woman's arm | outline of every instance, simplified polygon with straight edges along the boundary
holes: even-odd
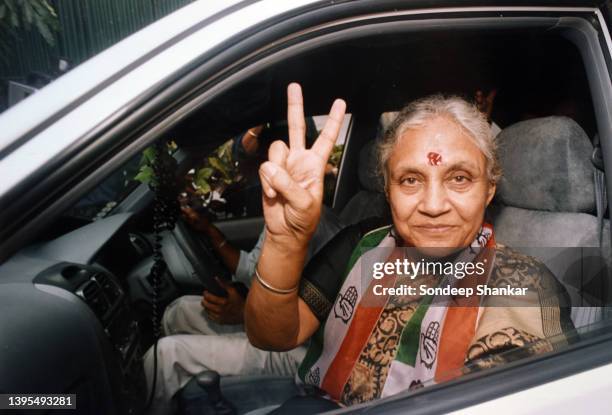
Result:
[[[258,347],[271,350],[289,350],[309,338],[319,326],[319,322],[309,308],[298,296],[298,288],[308,246],[320,218],[323,193],[323,182],[325,167],[339,132],[346,106],[343,100],[335,100],[323,130],[311,149],[305,149],[305,124],[301,88],[297,83],[288,86],[289,148],[281,141],[274,142],[269,151],[269,160],[261,165],[260,174],[263,190],[263,206],[266,229],[266,235],[260,259],[256,269],[259,276],[253,284],[248,296],[245,314],[246,331],[251,342]]]
[[[267,289],[255,279],[252,284],[247,300],[245,315],[246,332],[252,344],[262,349],[280,351],[290,350],[303,343],[319,328],[319,322],[308,306],[298,295],[298,289],[288,294],[278,294]],[[299,285],[299,277],[302,272],[304,253],[291,250],[286,250],[272,242],[265,241],[257,269],[261,277],[272,286],[278,288],[291,286],[282,284],[287,280],[292,279],[292,286]]]

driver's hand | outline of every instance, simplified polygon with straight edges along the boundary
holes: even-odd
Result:
[[[227,291],[227,297],[219,297],[207,291],[204,291],[201,304],[210,319],[215,322],[221,324],[242,324],[244,321],[244,313],[245,299],[232,284],[220,278],[216,278],[217,282]]]
[[[211,225],[208,219],[205,215],[200,215],[197,211],[192,208],[188,206],[181,206],[181,212],[183,217],[188,224],[194,229],[200,232],[206,233],[209,229]]]

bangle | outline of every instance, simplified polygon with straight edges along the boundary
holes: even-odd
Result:
[[[299,284],[294,287],[290,289],[282,289],[276,288],[274,287],[264,280],[262,278],[257,269],[257,265],[256,264],[255,271],[255,275],[257,280],[263,287],[272,292],[279,294],[289,294],[295,291],[297,291]]]
[[[223,246],[227,244],[227,239],[224,239],[218,246],[217,244],[217,249],[219,249],[223,247]]]
[[[254,133],[249,129],[248,131],[247,129],[247,134],[249,134],[255,138],[258,138],[258,135]]]

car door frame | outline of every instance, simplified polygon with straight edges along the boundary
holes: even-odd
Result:
[[[372,1],[357,1],[352,3],[321,2],[301,16],[294,15],[290,19],[269,23],[268,29],[241,40],[251,46],[235,44],[211,58],[204,64],[180,73],[180,80],[169,75],[166,81],[175,83],[149,90],[127,108],[123,107],[95,128],[72,142],[68,156],[75,158],[52,178],[40,181],[33,189],[17,188],[25,193],[24,200],[30,201],[58,180],[74,174],[78,180],[69,180],[61,186],[62,194],[55,193],[21,214],[14,209],[2,217],[3,222],[13,217],[26,235],[5,234],[0,248],[5,258],[25,243],[29,237],[60,213],[109,172],[149,144],[192,111],[206,104],[217,94],[241,77],[247,77],[257,69],[253,62],[266,62],[254,56],[262,53],[259,47],[271,39],[279,41],[279,33],[295,33],[296,28],[309,27],[316,22],[326,21],[331,17],[344,16],[345,24],[355,24],[354,9],[347,10],[348,6],[370,7],[369,12],[377,8]],[[534,359],[527,359],[482,373],[473,374],[454,381],[422,390],[408,395],[404,394],[376,403],[376,410],[388,413],[405,411],[408,404],[414,413],[438,413],[467,406],[600,366],[609,365],[612,360],[612,332],[560,352]],[[593,32],[593,26],[588,24],[576,33],[575,42],[582,42],[587,69],[597,113],[598,128],[602,131],[602,146],[605,164],[612,165],[612,115],[610,110],[611,68],[608,64],[612,47],[609,33],[599,9],[547,8],[546,12],[563,11],[593,14],[604,33]],[[501,13],[505,10],[535,12],[532,8],[473,8],[464,10]],[[268,51],[285,56],[300,38],[289,37],[284,39],[283,49]],[[422,15],[459,13],[462,9],[436,9],[421,10]],[[359,411],[371,408],[371,404],[348,408],[347,411]],[[79,114],[76,109],[62,118],[63,122]],[[14,191],[2,194],[2,198],[22,196]],[[224,79],[212,72],[224,68]],[[104,90],[97,99],[91,99],[90,105],[100,99],[104,99]],[[416,14],[418,1],[414,7],[406,12]],[[398,5],[398,2],[384,2],[385,6]],[[153,92],[160,93],[155,99],[149,99]],[[608,183],[608,192],[612,195],[612,183]],[[66,160],[64,156],[56,158],[55,162]],[[152,118],[142,126],[142,121],[148,117]],[[36,143],[38,136],[29,139]],[[594,84],[603,87],[593,89]],[[297,10],[291,9],[289,16]]]

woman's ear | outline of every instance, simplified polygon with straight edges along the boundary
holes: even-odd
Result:
[[[496,183],[492,182],[490,182],[489,185],[487,197],[486,206],[488,206],[492,200],[495,194],[496,190]]]

